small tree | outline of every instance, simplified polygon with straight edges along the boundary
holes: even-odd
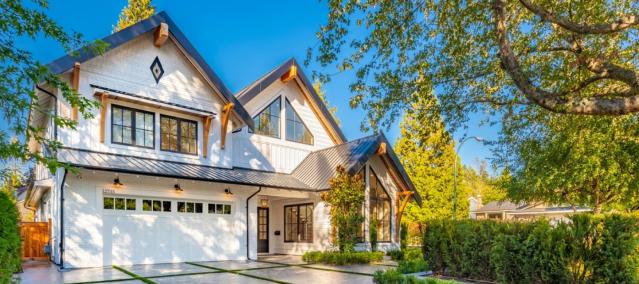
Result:
[[[360,228],[364,218],[361,214],[361,207],[365,197],[365,183],[362,174],[350,175],[342,166],[338,166],[336,176],[330,180],[330,190],[321,194],[321,199],[330,206],[330,217],[334,232],[336,237],[335,240],[339,248],[340,252],[346,252],[353,251],[358,239]]]
[[[371,220],[369,228],[369,238],[371,246],[371,251],[375,252],[376,250],[377,252],[378,235],[377,224],[377,220]]]
[[[21,249],[21,243],[18,222],[19,216],[15,202],[11,192],[5,189],[0,189],[0,283],[9,283],[14,272],[16,272],[20,269],[21,261],[21,257],[20,253]]]
[[[120,13],[118,22],[113,28],[113,32],[117,32],[128,27],[137,23],[155,14],[155,7],[151,4],[151,0],[129,0],[128,5],[124,7]]]

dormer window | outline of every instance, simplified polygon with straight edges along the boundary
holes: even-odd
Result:
[[[279,96],[277,99],[273,101],[270,105],[265,108],[256,116],[253,119],[255,123],[255,129],[254,133],[258,134],[272,137],[276,138],[280,138],[280,122],[281,100]]]
[[[125,107],[116,105],[112,105],[112,117],[111,122],[112,126],[111,131],[111,142],[114,144],[119,144],[143,147],[148,148],[154,148],[154,115],[153,113]]]
[[[301,143],[312,145],[313,143],[313,137],[308,129],[292,106],[288,99],[286,99],[285,102],[286,129],[286,140]]]

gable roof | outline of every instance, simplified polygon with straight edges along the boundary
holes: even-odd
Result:
[[[372,135],[331,147],[310,153],[298,166],[291,174],[312,188],[319,190],[329,189],[329,180],[336,175],[336,168],[340,165],[344,167],[349,174],[356,174],[376,153],[381,144],[391,145],[383,133]],[[421,198],[415,188],[396,155],[389,145],[386,149],[386,155],[390,161],[390,164],[399,175],[406,187],[414,193],[413,197],[421,205]]]
[[[297,77],[301,82],[303,86],[309,93],[313,104],[316,105],[319,110],[321,115],[325,118],[329,125],[341,140],[338,144],[348,141],[330,112],[313,87],[308,77],[304,73],[295,59],[291,58],[283,64],[272,70],[238,92],[236,96],[242,104],[246,104],[261,92],[269,86],[280,79],[284,74],[290,70],[293,65],[297,67]]]
[[[241,104],[194,47],[166,12],[162,11],[157,14],[152,16],[133,25],[103,38],[102,41],[109,44],[107,51],[118,47],[148,32],[152,31],[162,23],[166,23],[169,27],[169,33],[191,58],[197,63],[204,73],[205,76],[221,94],[227,102],[234,103],[234,111],[242,121],[252,129],[254,124],[252,118]],[[47,64],[49,71],[54,74],[60,74],[71,69],[75,62],[83,63],[99,55],[85,48],[82,48],[76,51],[77,56],[65,55]]]

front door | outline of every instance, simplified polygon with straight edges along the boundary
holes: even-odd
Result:
[[[269,212],[268,208],[258,207],[258,253],[269,253]]]

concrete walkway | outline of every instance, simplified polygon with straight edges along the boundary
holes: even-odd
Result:
[[[57,267],[46,262],[28,262],[23,265],[25,271],[17,275],[23,284],[38,283],[172,283],[301,283],[307,284],[312,283],[372,283],[372,274],[378,270],[385,270],[391,268],[388,263],[382,264],[351,265],[341,266],[314,264],[309,264],[302,261],[300,256],[279,255],[261,256],[257,261],[188,262],[182,263],[118,266],[99,268],[75,269],[59,272]]]

